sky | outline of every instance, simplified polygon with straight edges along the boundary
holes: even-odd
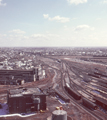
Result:
[[[0,0],[0,47],[101,47],[106,47],[107,45],[107,0]]]

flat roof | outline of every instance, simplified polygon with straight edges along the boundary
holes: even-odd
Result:
[[[16,73],[25,74],[29,74],[27,73],[35,74],[33,73],[34,69],[28,70],[23,70],[15,69],[13,70],[0,70],[0,74],[11,74]]]
[[[38,88],[17,88],[19,89],[9,90],[9,97],[17,97],[31,95],[46,95],[42,93],[41,93]]]

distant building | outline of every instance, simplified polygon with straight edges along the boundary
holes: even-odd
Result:
[[[10,90],[7,92],[7,103],[9,108],[9,112],[12,113],[23,113],[37,111],[42,110],[46,110],[46,95],[42,93],[40,93],[40,91],[36,88],[18,88],[20,89]]]
[[[11,83],[16,84],[17,84],[17,79],[24,80],[24,82],[31,82],[36,81],[36,78],[38,81],[38,77],[36,76],[38,76],[38,72],[35,72],[38,70],[33,69],[31,70],[0,70],[0,84],[13,84]]]

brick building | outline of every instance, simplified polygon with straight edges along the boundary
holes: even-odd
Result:
[[[37,111],[42,110],[46,110],[46,95],[42,93],[36,88],[18,88],[20,89],[10,90],[7,92],[7,103],[9,108],[9,112],[12,113],[23,113]]]

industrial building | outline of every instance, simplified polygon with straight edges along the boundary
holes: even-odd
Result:
[[[43,110],[46,110],[46,94],[40,92],[38,88],[21,88],[23,87],[13,90],[8,90],[7,93],[7,103],[9,108],[9,112],[12,113],[22,113],[31,112]]]
[[[17,84],[17,83],[21,84],[21,81],[24,80],[24,82],[31,82],[35,81],[39,79],[38,72],[37,71],[39,70],[33,69],[31,70],[0,70],[0,84]]]

